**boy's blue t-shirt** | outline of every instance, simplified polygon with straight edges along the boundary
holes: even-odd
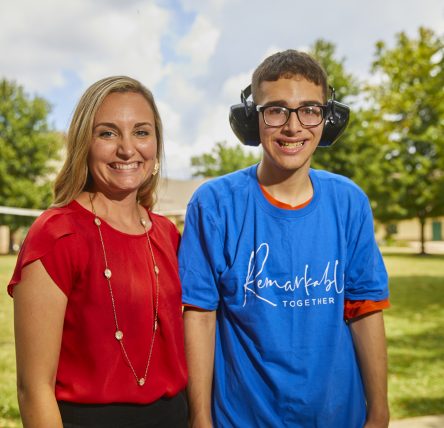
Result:
[[[298,210],[285,210],[272,205],[264,198],[256,177],[257,165],[208,182],[198,189],[189,203],[179,255],[180,271],[183,288],[183,303],[217,311],[216,345],[213,390],[213,422],[216,427],[268,427],[287,426],[296,427],[355,428],[364,426],[366,414],[364,390],[348,324],[344,320],[344,299],[381,301],[388,298],[387,273],[374,238],[373,219],[368,199],[359,187],[344,177],[323,171],[309,170],[314,190],[313,198],[307,206]]]

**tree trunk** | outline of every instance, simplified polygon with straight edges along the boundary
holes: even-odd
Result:
[[[419,213],[418,218],[419,218],[420,226],[420,240],[421,246],[420,255],[426,255],[425,246],[425,227],[426,217],[422,214],[424,213]]]

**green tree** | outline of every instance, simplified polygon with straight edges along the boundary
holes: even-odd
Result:
[[[224,141],[217,143],[210,153],[205,153],[199,156],[195,156],[191,158],[191,163],[193,170],[194,168],[193,176],[213,177],[223,175],[249,166],[260,161],[260,157],[247,152],[239,145],[232,147],[228,146],[226,142]]]
[[[22,87],[13,82],[3,79],[0,83],[0,205],[14,207],[44,209],[51,203],[51,187],[49,182],[54,169],[54,161],[59,159],[62,137],[49,129],[47,118],[50,108],[48,103],[43,98],[37,97],[32,98],[27,95]],[[34,219],[30,217],[24,217],[0,215],[0,224],[7,224],[14,230],[19,227],[29,225]]]
[[[373,85],[370,89],[374,103],[374,116],[379,118],[381,124],[380,143],[383,148],[383,157],[387,160],[384,179],[385,187],[396,188],[394,204],[403,208],[397,213],[404,218],[417,218],[421,226],[421,253],[425,252],[424,226],[427,218],[444,214],[444,179],[443,168],[444,144],[444,39],[428,29],[420,27],[417,38],[409,38],[403,31],[397,35],[395,46],[391,49],[382,41],[377,43],[375,59],[372,68],[379,81],[377,85]],[[380,191],[375,188],[375,195]]]

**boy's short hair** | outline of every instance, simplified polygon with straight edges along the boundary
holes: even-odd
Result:
[[[276,53],[266,58],[255,70],[252,77],[252,91],[253,101],[256,102],[260,84],[265,81],[275,81],[281,78],[290,78],[294,76],[301,76],[313,83],[322,87],[325,100],[327,99],[327,93],[328,89],[326,72],[320,64],[312,57],[306,53],[291,49]]]

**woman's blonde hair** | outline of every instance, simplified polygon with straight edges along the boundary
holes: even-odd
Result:
[[[163,133],[161,119],[151,91],[135,79],[125,76],[112,76],[100,80],[89,87],[82,96],[77,106],[70,124],[67,139],[67,152],[65,162],[54,183],[54,201],[53,206],[63,206],[68,204],[77,197],[81,192],[90,190],[92,185],[92,178],[88,169],[88,155],[92,136],[94,119],[97,111],[108,94],[117,92],[121,93],[132,92],[142,94],[153,110],[155,122],[155,129],[157,140],[157,159],[161,166],[163,155]],[[137,196],[139,203],[151,210],[156,201],[156,191],[159,181],[160,173],[149,177],[145,183],[139,188]]]

